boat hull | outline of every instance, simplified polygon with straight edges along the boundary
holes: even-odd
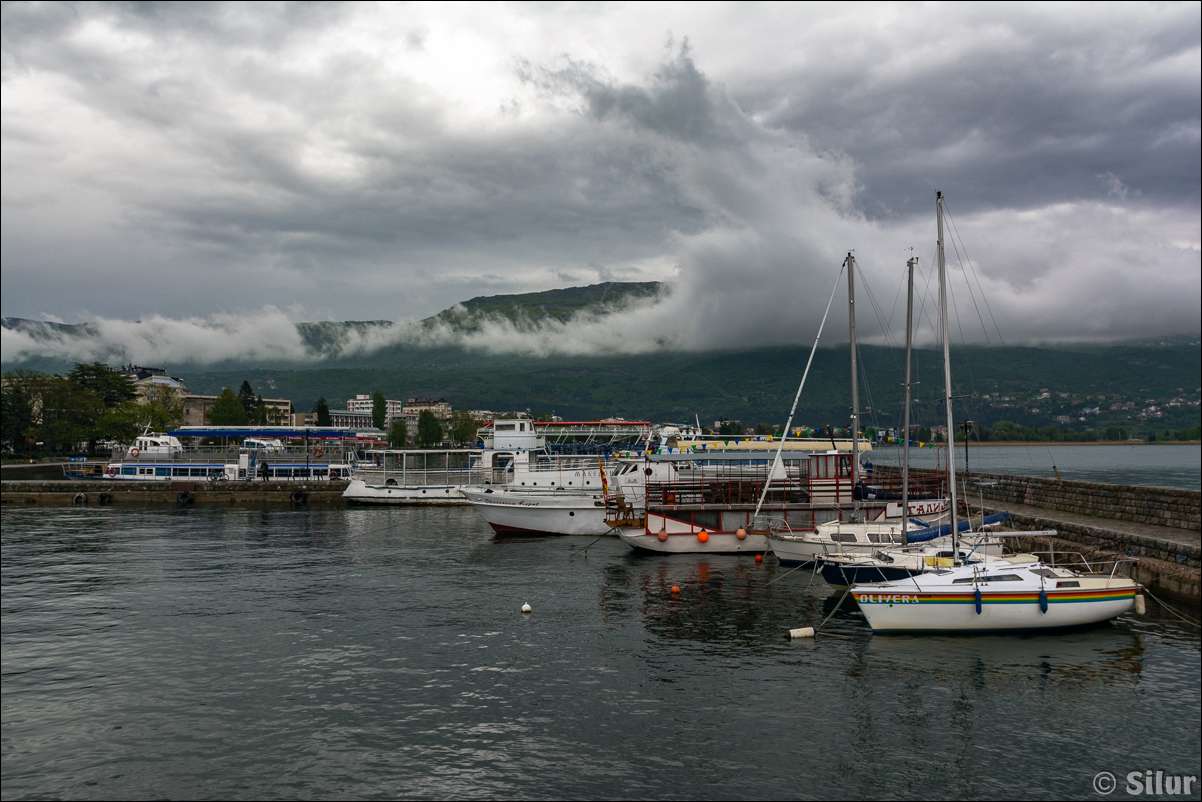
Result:
[[[1068,628],[1100,623],[1132,610],[1136,591],[1135,583],[1126,582],[1120,587],[1067,592],[1046,590],[1046,604],[1041,604],[1039,591],[997,592],[986,590],[981,593],[979,606],[974,590],[928,593],[916,588],[908,592],[900,586],[886,588],[870,585],[853,586],[851,592],[874,632],[1034,630]]]
[[[353,504],[376,505],[451,505],[468,504],[467,500],[460,492],[459,486],[450,485],[400,486],[386,486],[368,485],[362,480],[352,480],[341,496]]]
[[[619,535],[624,542],[636,549],[662,553],[688,553],[709,554],[732,553],[763,553],[769,548],[766,534],[746,533],[741,540],[737,533],[705,530],[706,536],[704,542],[697,536],[704,530],[695,525],[653,513],[647,515],[645,528],[624,528],[619,530]],[[661,532],[664,539],[660,539]]]
[[[570,494],[557,495],[524,493],[461,488],[460,492],[484,518],[493,530],[499,534],[577,535],[606,535],[613,529],[606,521],[602,497],[598,494]]]

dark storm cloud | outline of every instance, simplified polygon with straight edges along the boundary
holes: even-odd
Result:
[[[806,133],[817,147],[847,153],[857,161],[861,206],[872,217],[927,213],[934,189],[956,192],[964,212],[1007,206],[1024,209],[1076,198],[1101,199],[1124,190],[1154,205],[1199,207],[1201,165],[1198,123],[1202,115],[1197,66],[1202,24],[1196,5],[1075,5],[1010,7],[1003,15],[998,7],[964,4],[941,7],[935,26],[914,30],[933,19],[913,7],[899,15],[892,40],[826,51],[840,66],[824,68],[827,80],[815,80],[811,65],[780,71],[740,85],[734,92],[746,109],[767,123]]]
[[[472,345],[569,352],[809,341],[843,254],[856,248],[867,276],[892,296],[905,248],[933,241],[933,190],[945,190],[984,286],[1010,339],[1090,340],[1199,329],[1199,28],[1195,5],[1094,7],[1085,21],[1077,8],[935,6],[702,8],[680,20],[669,5],[634,9],[417,6],[4,5],[3,214],[4,314],[99,317],[102,332],[142,354],[300,354],[288,318],[398,318],[427,315],[466,297],[609,280],[671,278],[672,292],[657,305],[538,331],[485,328]],[[645,29],[690,37],[650,48]],[[5,332],[4,359],[27,345]],[[418,336],[403,324],[385,336]]]

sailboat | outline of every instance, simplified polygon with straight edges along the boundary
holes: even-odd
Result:
[[[961,631],[1043,629],[1078,626],[1105,621],[1134,608],[1138,584],[1120,573],[1121,562],[1115,563],[1108,574],[1089,567],[1085,573],[1044,563],[1031,555],[967,564],[961,556],[954,459],[948,460],[952,549],[949,567],[890,581],[853,584],[849,589],[874,631]],[[948,316],[948,287],[943,232],[943,200],[941,191],[936,197],[940,299],[940,324],[943,348],[944,400],[950,454],[954,452],[954,436]]]

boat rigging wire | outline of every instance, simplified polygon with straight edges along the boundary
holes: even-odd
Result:
[[[840,268],[838,275],[812,347],[810,355],[780,440],[774,460],[764,483],[764,487],[757,504],[751,520],[753,525],[765,500],[771,484],[772,475],[780,461],[785,441],[787,437],[809,372],[813,361],[820,338],[832,304],[842,278],[843,271],[849,262],[845,259]]]

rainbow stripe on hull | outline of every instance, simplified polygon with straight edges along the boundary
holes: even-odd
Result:
[[[1036,564],[1032,566],[991,565],[987,570],[971,566],[893,582],[856,585],[850,591],[874,632],[1031,630],[1076,627],[1108,620],[1134,609],[1137,584],[1124,576],[1063,578],[1049,582],[1036,571],[1069,572]],[[966,576],[973,582],[968,588],[963,583]]]

